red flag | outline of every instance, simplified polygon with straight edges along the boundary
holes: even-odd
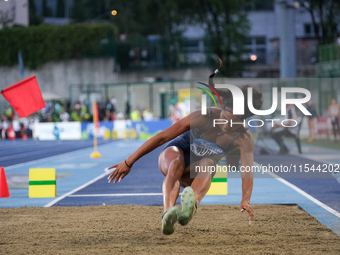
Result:
[[[40,90],[36,79],[36,75],[31,77],[4,89],[1,93],[15,110],[20,117],[25,117],[41,109],[46,107]]]

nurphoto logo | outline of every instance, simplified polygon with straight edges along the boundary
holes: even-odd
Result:
[[[311,94],[309,90],[303,88],[291,87],[281,88],[281,115],[284,116],[286,115],[287,105],[295,105],[305,115],[311,115],[311,113],[307,110],[303,104],[308,102],[311,98]],[[233,106],[232,110],[234,115],[244,115],[244,109],[245,101],[243,93],[240,88],[234,85],[228,84],[216,84],[215,87],[217,89],[229,89],[232,95],[233,99]],[[254,108],[252,98],[253,90],[250,86],[248,89],[247,87],[248,96],[248,100],[247,102],[249,110],[255,115],[263,116],[272,114],[276,111],[278,104],[278,88],[273,86],[272,91],[272,105],[270,109],[264,110],[259,110]],[[250,119],[248,122],[248,126],[255,127],[260,127],[264,125],[264,121],[271,122],[273,127],[275,122],[281,120],[277,119]],[[292,119],[285,119],[280,121],[283,127],[294,127],[298,124],[296,120]],[[207,101],[206,94],[202,94],[201,101],[201,114],[206,116],[207,105]],[[222,105],[221,99],[216,90],[212,87],[206,84],[200,82],[198,83],[207,87],[216,95],[219,100],[220,104]],[[294,98],[287,98],[287,93],[299,93],[304,95],[304,97]],[[214,119],[214,126],[220,124],[224,124],[228,123],[228,120],[222,119]],[[214,97],[208,90],[202,88],[198,88],[206,92],[213,100],[216,106],[218,106]],[[235,122],[233,124],[231,119],[231,126],[237,124],[242,124],[245,126],[246,121],[244,118],[243,122]],[[251,124],[256,122],[261,124],[255,125]],[[294,124],[286,125],[287,122]]]

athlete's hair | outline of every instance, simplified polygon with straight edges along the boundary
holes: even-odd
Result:
[[[216,92],[222,97],[223,109],[227,107],[231,109],[232,109],[233,105],[233,97],[231,91],[227,89],[223,90],[220,90],[216,89]],[[242,90],[244,97],[244,115],[241,117],[245,119],[254,115],[249,109],[248,104],[248,89],[252,86],[246,85],[239,88]],[[258,110],[262,107],[263,100],[262,95],[263,94],[259,90],[253,87],[252,88],[252,92],[253,99],[252,97],[253,107]],[[213,79],[215,76],[223,66],[223,63],[221,59],[219,59],[220,66],[209,76],[209,85],[213,87],[215,87],[213,81]]]

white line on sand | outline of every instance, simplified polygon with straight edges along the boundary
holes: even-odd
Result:
[[[324,209],[336,216],[340,218],[340,213],[323,203],[307,193],[296,186],[285,180],[280,177],[274,173],[267,172],[267,174],[268,174],[275,178],[282,183],[286,185],[294,190],[308,199]],[[254,165],[259,165],[258,163],[254,162]]]

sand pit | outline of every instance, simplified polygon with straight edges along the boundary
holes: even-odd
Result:
[[[255,224],[249,227],[246,213],[240,213],[237,206],[229,205],[202,205],[194,219],[185,228],[176,223],[175,234],[168,236],[162,235],[161,226],[162,207],[156,206],[142,206],[105,205],[101,206],[36,208],[0,208],[0,254],[165,254],[299,254],[340,254],[340,237],[321,224],[313,217],[295,205],[253,205],[255,212]]]

